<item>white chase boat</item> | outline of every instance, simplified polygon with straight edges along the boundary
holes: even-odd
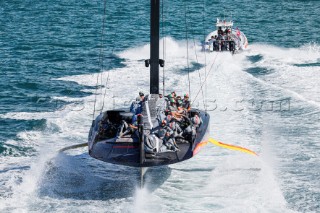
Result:
[[[211,52],[216,51],[229,51],[233,53],[244,50],[248,48],[248,41],[244,33],[242,32],[237,28],[233,29],[233,21],[231,21],[221,20],[217,18],[216,26],[216,30],[208,34],[202,46],[202,50],[205,51]]]

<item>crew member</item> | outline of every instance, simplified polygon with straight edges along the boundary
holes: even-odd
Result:
[[[212,36],[211,35],[211,39],[209,39],[209,43],[210,47],[212,46],[212,51],[216,50],[215,49],[216,41],[216,37]],[[210,49],[211,51],[211,48],[209,48]]]
[[[144,101],[144,97],[145,97],[143,92],[141,90],[139,93],[139,97],[137,97],[141,100],[139,101]]]
[[[189,100],[189,96],[190,95],[186,94],[185,93],[182,105],[183,109],[184,108],[188,111],[192,110],[191,109],[191,105]]]
[[[223,29],[222,31],[221,27],[219,27],[217,33],[218,33],[218,37],[223,35]]]

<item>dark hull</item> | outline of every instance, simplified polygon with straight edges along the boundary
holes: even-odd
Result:
[[[207,113],[203,111],[197,110],[203,122],[197,130],[197,134],[195,139],[193,143],[182,143],[178,144],[179,148],[179,151],[173,151],[161,152],[153,154],[145,153],[143,162],[141,162],[140,155],[140,143],[134,142],[111,142],[101,141],[94,143],[93,140],[94,137],[90,138],[89,136],[89,152],[90,156],[99,160],[110,163],[134,167],[148,167],[165,165],[172,164],[186,160],[191,158],[198,153],[201,148],[206,145],[209,137],[209,123],[210,117]],[[98,123],[97,119],[95,123]]]

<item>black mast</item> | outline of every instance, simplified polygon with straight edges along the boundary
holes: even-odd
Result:
[[[159,26],[160,6],[160,0],[151,0],[151,9],[150,20],[151,18],[150,27],[150,94],[159,94]]]

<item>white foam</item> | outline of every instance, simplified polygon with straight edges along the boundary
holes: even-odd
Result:
[[[282,48],[265,45],[253,45],[253,50],[248,55],[259,55],[263,56],[263,59],[252,65],[247,63],[243,64],[249,67],[256,66],[262,67],[272,71],[270,74],[263,76],[256,80],[267,85],[279,90],[282,90],[292,96],[306,102],[316,107],[320,107],[320,98],[319,100],[320,85],[319,66],[295,66],[301,64],[301,65],[313,63],[319,63],[320,57],[320,51],[315,50],[315,47],[320,47],[316,45],[313,49],[309,46],[303,46],[299,48]]]
[[[35,113],[7,113],[0,118],[29,119],[47,119],[48,129],[37,135],[29,133],[20,133],[19,137],[26,142],[34,140],[39,143],[37,156],[28,159],[24,164],[32,166],[29,171],[15,174],[21,179],[21,183],[17,183],[11,179],[6,182],[13,190],[13,196],[7,199],[2,209],[8,210],[21,211],[33,209],[36,204],[54,211],[66,212],[71,211],[96,211],[133,212],[161,212],[210,212],[214,211],[227,212],[266,212],[275,210],[288,211],[286,204],[271,165],[270,168],[263,160],[241,153],[237,153],[208,145],[199,155],[189,161],[171,166],[172,172],[168,180],[153,192],[149,192],[145,189],[137,191],[133,198],[116,199],[104,201],[57,199],[53,197],[39,197],[37,191],[41,177],[46,170],[46,164],[56,153],[62,147],[85,142],[91,124],[94,101],[97,97],[96,109],[101,108],[105,91],[104,109],[127,106],[140,90],[147,93],[149,89],[149,77],[148,70],[140,60],[148,58],[149,45],[144,45],[118,53],[125,61],[126,67],[103,72],[97,81],[104,86],[109,75],[107,89],[99,89],[97,96],[93,95],[83,98],[80,103],[75,106],[70,104],[55,112]],[[212,136],[224,142],[246,147],[258,151],[261,147],[261,141],[250,136],[260,124],[258,115],[252,115],[244,102],[244,109],[240,112],[234,110],[234,103],[244,98],[251,97],[249,85],[253,78],[243,71],[245,56],[226,53],[216,53],[206,54],[198,52],[196,58],[194,50],[197,48],[191,44],[189,62],[197,62],[203,65],[206,57],[207,67],[200,68],[200,74],[203,82],[205,77],[204,72],[208,73],[206,92],[207,99],[215,102],[210,102],[211,106],[217,104],[217,109],[210,112]],[[189,89],[187,72],[182,72],[188,65],[186,61],[186,41],[178,42],[171,38],[166,38],[167,51],[166,68],[166,87],[167,91],[175,90],[179,94],[187,93]],[[73,81],[83,85],[96,86],[97,74],[64,77],[58,80]],[[195,97],[201,84],[198,71],[189,73],[191,81],[191,97]],[[202,107],[203,98],[201,91],[196,101]],[[274,47],[267,47],[261,54],[268,55],[268,51],[273,51]],[[81,168],[84,173],[98,168]],[[75,101],[64,96],[59,99]],[[75,153],[80,154],[84,150],[76,150]],[[191,201],[193,205],[185,205]],[[204,171],[197,171],[200,167]],[[8,159],[6,164],[12,160]]]

